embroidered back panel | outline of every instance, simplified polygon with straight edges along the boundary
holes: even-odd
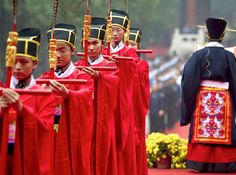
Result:
[[[230,95],[228,91],[224,89],[211,87],[201,87],[197,97],[196,106],[194,114],[193,135],[192,139],[192,143],[199,143],[220,144],[231,144],[231,129],[232,111],[232,107]]]

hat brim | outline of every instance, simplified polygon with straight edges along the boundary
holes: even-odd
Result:
[[[235,32],[236,32],[236,29],[225,28],[226,31]],[[200,28],[205,28],[206,30],[206,26],[202,25],[198,25],[195,27]]]

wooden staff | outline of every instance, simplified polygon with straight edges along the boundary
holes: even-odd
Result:
[[[79,84],[77,83],[82,84],[86,84],[87,82],[87,80],[83,79],[56,79],[57,82],[64,84]],[[48,84],[50,83],[50,79],[38,79],[37,78],[36,83],[41,84],[45,84],[43,83]]]
[[[143,53],[148,54],[153,52],[153,50],[149,49],[140,49],[135,51],[137,52],[135,53],[142,53],[145,54]],[[84,56],[84,53],[80,52],[77,52],[77,56],[79,57]],[[111,56],[109,54],[107,55],[102,55],[106,57],[107,56]],[[119,56],[116,57],[119,59]]]
[[[89,0],[87,0],[86,3],[86,15],[84,17],[84,26],[83,37],[84,49],[85,65],[88,66],[88,41],[90,34],[90,28],[91,20],[89,4]]]
[[[106,59],[109,59],[110,57],[118,60],[133,60],[133,58],[131,57],[120,56],[114,55],[112,56],[104,55],[102,56]],[[85,53],[79,52],[78,52],[77,51],[77,56],[80,56],[78,57],[83,56],[85,55]]]
[[[136,53],[152,53],[153,51],[154,50],[146,49],[144,50],[136,50]]]
[[[13,90],[21,95],[25,94],[30,95],[48,95],[52,93],[52,91],[50,90],[44,90],[30,89],[27,90],[23,89],[15,89]],[[0,93],[3,93],[1,92],[5,89],[4,88],[0,88]]]
[[[88,66],[91,68],[97,71],[114,71],[118,68],[114,67],[104,67],[92,66]],[[76,66],[77,69],[82,69],[86,67],[87,66]]]
[[[53,2],[53,10],[52,27],[51,38],[49,42],[49,62],[50,74],[50,78],[53,79],[54,79],[54,71],[56,67],[57,63],[57,50],[56,39],[54,37],[54,28],[56,20],[57,13],[58,1],[59,0],[55,0],[51,1]]]
[[[107,55],[110,56],[110,45],[112,37],[112,27],[110,13],[110,0],[106,0],[107,10],[107,20],[106,33],[106,37],[108,50]]]

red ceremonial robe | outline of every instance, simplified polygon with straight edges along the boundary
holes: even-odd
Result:
[[[20,98],[23,103],[23,108],[21,112],[17,114],[16,123],[16,136],[14,152],[13,159],[13,166],[11,170],[13,175],[51,175],[53,172],[53,131],[53,117],[55,105],[55,97],[53,94],[49,96],[47,95],[21,95]],[[35,86],[30,89],[42,89],[41,86]],[[8,137],[7,139],[0,139],[7,144]],[[14,113],[13,109],[9,109],[11,110],[10,114]],[[10,172],[5,171],[6,174],[10,174]],[[6,127],[8,133],[8,125]],[[8,135],[7,133],[3,133],[4,135]],[[5,167],[0,167],[2,168],[6,170]],[[1,154],[2,157],[2,151]]]
[[[8,129],[9,123],[6,117],[2,117],[7,115],[7,111],[3,112],[3,111],[0,107],[0,175],[4,175],[7,174],[7,157],[8,141]],[[3,87],[3,86],[2,82],[0,86]],[[2,95],[1,92],[0,95]]]
[[[146,122],[146,115],[148,110],[149,104],[150,95],[149,74],[149,70],[148,63],[145,61],[141,59],[140,58],[136,65],[137,73],[136,80],[134,80],[134,101],[133,99],[134,107],[136,124],[137,134],[136,132],[137,143],[136,150],[137,170],[137,174],[140,175],[147,175],[148,173],[148,167],[146,153],[146,137],[145,132]]]
[[[105,71],[99,71],[100,75],[96,81],[96,110],[96,128],[95,135],[96,133],[95,147],[94,145],[95,151],[95,167],[96,175],[116,175],[117,173],[116,149],[115,130],[115,121],[114,114],[117,101],[116,99],[117,95],[118,85],[119,78],[115,75],[115,72]],[[99,63],[91,65],[98,67],[100,66],[105,67],[117,67],[114,63],[104,59]],[[85,66],[85,61],[86,60],[82,59],[74,64],[80,66]]]
[[[133,57],[134,61],[119,61],[117,64],[119,68],[119,76],[120,80],[117,99],[118,98],[115,121],[116,127],[116,131],[117,153],[117,165],[119,175],[124,175],[137,174],[136,169],[137,169],[136,164],[136,153],[135,148],[136,150],[135,135],[135,121],[134,117],[133,98],[133,87],[134,75],[136,72],[136,62],[138,58],[136,53],[134,49],[125,46],[117,52],[110,53],[113,55]],[[103,54],[107,54],[107,48],[103,48]]]
[[[68,175],[77,174],[88,175],[92,174],[91,159],[92,154],[91,149],[94,118],[93,109],[93,98],[94,86],[93,79],[86,73],[82,71],[75,69],[70,75],[64,76],[64,79],[84,79],[88,80],[88,84],[66,84],[66,87],[70,90],[67,99],[63,100],[62,99],[57,102],[58,104],[62,104],[62,113],[60,119],[58,132],[55,137],[56,141],[55,147],[54,174],[57,175]],[[45,72],[40,78],[46,79],[50,79],[50,72]]]
[[[92,91],[88,89],[83,89],[79,91],[70,91],[68,98],[64,100],[64,102],[62,105],[62,112],[57,136],[56,140],[55,155],[55,163],[54,165],[55,169],[54,174],[57,175],[79,175],[77,174],[86,175],[91,175],[91,144],[93,133],[94,119],[93,110]]]

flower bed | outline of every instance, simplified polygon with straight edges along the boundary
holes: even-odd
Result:
[[[166,135],[161,133],[156,133],[154,132],[150,134],[146,140],[146,149],[147,153],[148,165],[150,168],[153,167],[157,167],[157,164],[159,160],[164,158],[164,160],[167,156],[171,157],[171,168],[186,168],[186,162],[187,144],[187,140],[180,138],[178,134],[170,134]]]

